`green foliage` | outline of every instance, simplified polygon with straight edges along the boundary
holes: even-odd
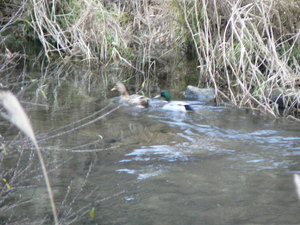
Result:
[[[2,180],[4,183],[6,188],[8,189],[12,188],[11,187],[6,178],[2,178]]]
[[[184,13],[182,10],[182,8],[181,3],[177,0],[172,0],[171,9],[177,16],[176,18],[181,25],[184,25],[185,22]]]
[[[95,208],[92,208],[89,212],[90,219],[94,220],[96,216],[95,215]]]
[[[103,23],[104,21],[104,15],[103,11],[97,11],[96,14],[96,18],[98,23]]]
[[[5,156],[7,154],[7,150],[6,145],[2,143],[3,154],[4,152]]]
[[[131,22],[133,18],[132,17],[128,12],[124,12],[120,14],[119,19],[120,24],[125,27],[129,22],[130,20]]]

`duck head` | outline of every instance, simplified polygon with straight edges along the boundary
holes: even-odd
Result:
[[[165,99],[166,101],[170,102],[171,100],[171,96],[169,92],[170,91],[161,91],[160,96],[161,97]]]
[[[127,96],[129,95],[124,84],[121,82],[119,80],[111,90],[112,91],[117,91],[115,90],[119,91],[119,93],[123,96]]]

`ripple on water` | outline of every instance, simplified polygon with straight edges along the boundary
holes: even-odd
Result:
[[[184,143],[179,144],[169,145],[161,145],[145,146],[141,148],[135,149],[131,152],[124,155],[125,158],[119,160],[119,163],[125,166],[121,169],[116,170],[117,172],[122,173],[133,174],[137,175],[137,180],[142,180],[147,179],[151,177],[158,176],[165,173],[168,169],[172,163],[179,162],[184,162],[188,160],[189,156],[184,150]],[[181,147],[177,146],[180,145]]]
[[[182,131],[175,134],[185,139],[189,145],[189,157],[186,158],[187,161],[193,157],[204,157],[210,155],[219,155],[228,156],[226,160],[233,161],[231,168],[238,168],[248,170],[254,170],[259,171],[263,170],[286,169],[291,165],[291,160],[286,158],[286,156],[300,156],[298,143],[300,138],[292,136],[283,130],[273,127],[269,124],[255,124],[251,123],[251,119],[239,121],[239,117],[235,117],[235,121],[239,123],[245,123],[241,126],[231,127],[231,123],[227,124],[218,122],[205,121],[199,113],[190,117],[188,115],[175,119],[166,115],[159,117],[161,122],[166,124],[171,127],[179,128]],[[211,114],[216,113],[220,113],[221,111],[213,112],[212,110]],[[178,148],[176,152],[183,153]],[[209,111],[206,107],[204,109]]]
[[[144,147],[137,149],[136,149],[129,153],[125,155],[127,158],[127,162],[134,161],[150,161],[150,160],[154,161],[161,160],[169,162],[181,161],[185,161],[188,160],[188,156],[178,148],[178,145],[154,145],[152,146]],[[182,145],[184,144],[179,144]]]

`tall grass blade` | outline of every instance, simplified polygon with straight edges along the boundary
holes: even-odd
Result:
[[[59,225],[57,213],[51,186],[46,167],[43,159],[42,154],[37,142],[29,119],[26,114],[24,110],[17,99],[12,93],[8,91],[0,90],[0,104],[2,104],[6,111],[6,113],[2,112],[1,113],[2,116],[13,124],[27,136],[33,143],[36,149],[42,169],[47,188],[48,193],[52,209],[52,211],[54,219],[56,225]]]
[[[294,182],[297,195],[297,196],[300,201],[300,175],[298,174],[294,174]]]

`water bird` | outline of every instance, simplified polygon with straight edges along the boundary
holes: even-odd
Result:
[[[158,98],[160,97],[164,98],[167,102],[162,106],[162,109],[170,111],[174,111],[183,112],[193,111],[193,108],[187,103],[183,101],[171,101],[171,96],[169,91],[161,91],[160,95],[159,95],[154,98]]]
[[[125,103],[129,105],[141,108],[145,108],[149,106],[149,98],[143,97],[145,96],[135,94],[131,95],[130,96],[125,86],[122,82],[118,81],[115,85],[111,90],[112,91],[119,91],[120,95],[120,101],[121,103]]]

